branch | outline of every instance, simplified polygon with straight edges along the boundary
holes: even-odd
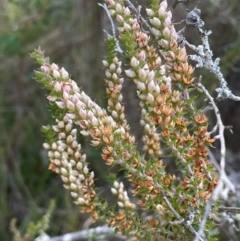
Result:
[[[128,239],[127,237],[115,234],[115,230],[116,229],[105,226],[101,226],[103,227],[91,228],[93,229],[84,230],[76,232],[66,234],[59,236],[58,236],[51,238],[48,235],[44,234],[44,233],[34,240],[37,241],[77,241],[89,239],[92,237],[100,236],[109,237],[113,237],[113,236],[119,240],[127,241],[131,241],[133,239]]]

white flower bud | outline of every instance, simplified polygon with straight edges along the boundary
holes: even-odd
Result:
[[[166,27],[170,27],[171,25],[171,18],[168,17],[164,20],[163,25]]]
[[[124,30],[127,31],[127,32],[131,30],[131,26],[125,22],[124,21],[123,26]]]
[[[138,75],[141,80],[145,80],[146,76],[146,71],[142,68],[138,70]]]
[[[113,71],[115,71],[116,67],[116,65],[112,63],[111,65],[110,63],[109,69]]]
[[[108,67],[109,63],[108,65],[108,62],[105,60],[102,61],[104,67]]]
[[[62,167],[59,169],[61,170],[61,174],[65,175],[65,177],[68,173],[66,169]]]
[[[116,12],[120,13],[123,12],[123,8],[118,2],[116,5]]]
[[[158,19],[160,18],[154,17],[149,21],[151,22],[153,26],[158,27],[161,25],[161,21]]]
[[[137,67],[139,65],[139,61],[133,56],[131,59],[130,64],[132,67]]]
[[[53,158],[54,154],[52,151],[48,151],[48,156],[49,158]]]
[[[63,68],[61,68],[60,72],[63,79],[67,79],[69,76],[68,72]]]
[[[62,181],[65,183],[67,183],[69,181],[67,177],[63,176],[61,176]]]
[[[78,178],[80,178],[78,179],[82,181],[85,180],[85,176],[83,174],[79,174]]]
[[[89,131],[85,130],[83,130],[79,132],[84,136],[89,136],[90,132],[89,134]]]
[[[137,84],[137,86],[140,91],[144,91],[146,88],[146,87],[145,83],[138,81]]]
[[[61,129],[64,128],[64,124],[65,125],[63,121],[59,121],[58,123],[58,127]]]
[[[67,141],[66,139],[67,143],[69,143],[73,142],[74,139],[72,135],[68,135],[70,136],[67,136]]]
[[[168,6],[167,1],[165,0],[161,2],[160,5],[160,9],[161,7],[165,10],[165,12]]]
[[[117,195],[118,192],[117,191],[115,188],[111,188],[111,190],[112,194]]]
[[[76,160],[77,159],[80,158],[81,155],[79,151],[75,152],[74,156]]]
[[[47,99],[50,101],[56,101],[57,97],[55,96],[47,96]]]
[[[127,7],[125,7],[124,12],[124,16],[129,16],[131,13],[129,8]]]
[[[70,193],[73,198],[77,198],[78,196],[79,195],[75,192],[70,192]]]
[[[60,132],[62,133],[59,133],[58,137],[60,138],[58,139],[65,139],[66,138],[66,134],[64,132]]]
[[[53,70],[53,77],[55,78],[59,78],[60,76],[60,75],[59,71],[55,70]]]
[[[147,96],[147,101],[150,103],[154,102],[154,96],[152,94],[148,93]]]
[[[54,157],[56,158],[60,158],[60,153],[57,151],[54,152]]]
[[[153,70],[149,72],[147,76],[148,81],[149,80],[153,80],[155,76],[155,72]]]
[[[117,189],[119,189],[119,183],[116,181],[114,181],[113,186]]]
[[[152,30],[153,35],[157,37],[161,35],[161,32],[158,30],[154,28],[150,29]]]
[[[151,93],[155,88],[155,84],[153,80],[151,80],[148,84],[148,89]]]
[[[78,145],[78,143],[75,139],[72,143],[72,148],[74,148],[75,149]]]
[[[75,182],[76,181],[76,177],[72,175],[70,175],[69,180],[70,182]],[[74,184],[72,183],[71,184],[70,186],[72,190],[74,190],[78,187]],[[74,186],[73,187],[73,185],[74,185]]]
[[[147,15],[150,17],[153,17],[155,14],[153,10],[148,8],[146,8]]]
[[[118,14],[116,17],[117,21],[121,23],[122,22],[124,22],[124,18],[120,15]]]
[[[77,201],[79,204],[85,204],[85,199],[80,197],[79,197]]]
[[[42,72],[49,73],[50,70],[48,66],[44,65],[45,66],[41,66],[41,68],[40,68]]]
[[[72,101],[68,100],[67,99],[66,105],[69,110],[73,110],[75,107],[74,103]]]
[[[44,149],[48,150],[50,147],[51,146],[47,143],[43,143],[43,145]]]
[[[65,127],[66,132],[69,132],[72,128],[72,123],[68,123]]]
[[[165,37],[169,37],[171,33],[168,27],[165,27],[162,33]]]
[[[59,69],[58,65],[57,65],[54,63],[52,63],[51,68],[53,70],[58,70]]]
[[[87,166],[84,166],[83,171],[84,174],[88,174],[89,172],[89,170]]]
[[[117,202],[119,207],[122,208],[124,207],[124,204],[123,203],[118,201],[119,202]]]
[[[64,109],[65,107],[65,103],[62,101],[57,101],[55,102],[56,104],[60,109]]]
[[[82,170],[83,166],[84,165],[80,162],[77,163],[77,168],[78,170]]]

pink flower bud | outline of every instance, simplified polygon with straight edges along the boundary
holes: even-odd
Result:
[[[55,102],[56,104],[60,109],[64,109],[65,107],[65,103],[62,101],[57,101]]]
[[[114,0],[108,0],[108,5],[110,6],[115,4]]]
[[[107,70],[106,69],[105,74],[107,78],[111,78],[111,73]]]
[[[146,57],[146,51],[145,50],[141,50],[138,56],[141,61],[145,61]]]
[[[68,99],[69,101],[70,96],[68,92],[67,91],[63,91],[63,100],[67,101]]]
[[[41,71],[47,73],[49,73],[50,70],[48,66],[44,65],[45,66],[41,66]]]
[[[116,5],[116,11],[119,13],[123,12],[123,8],[118,2]]]
[[[66,105],[69,110],[73,110],[75,107],[74,103],[72,101],[68,100],[67,99]]]
[[[168,1],[164,0],[160,3],[160,7],[162,7],[166,12],[166,10],[168,6],[167,2]]]
[[[117,14],[116,18],[119,23],[120,21],[120,23],[124,22],[124,19],[121,15]]]
[[[150,103],[154,102],[154,98],[152,94],[148,93],[147,96],[147,101]]]
[[[61,88],[61,84],[58,82],[56,82],[54,86],[54,90],[57,92],[60,92],[62,87]]]
[[[166,27],[170,27],[172,23],[170,18],[168,17],[164,20],[163,25]]]
[[[158,17],[161,17],[159,18],[164,17],[165,17],[165,12],[166,12],[164,8],[162,7],[160,7],[158,11]]]
[[[124,14],[125,16],[129,16],[131,13],[129,8],[127,6],[124,10]]]

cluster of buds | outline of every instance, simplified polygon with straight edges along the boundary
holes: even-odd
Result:
[[[136,205],[130,202],[127,191],[124,190],[124,184],[121,182],[114,181],[113,187],[111,188],[111,192],[115,195],[116,195],[118,200],[117,205],[118,203],[119,208],[124,209],[135,209],[136,207]]]
[[[193,228],[188,225],[198,226],[200,217],[203,213],[203,208],[218,182],[209,164],[207,147],[214,141],[207,132],[208,122],[206,116],[197,110],[190,99],[188,88],[195,81],[192,76],[194,69],[188,62],[188,58],[185,48],[178,47],[176,30],[172,24],[172,14],[167,5],[167,1],[163,0],[159,5],[154,4],[146,10],[149,20],[149,34],[144,30],[138,17],[130,11],[134,8],[125,6],[123,0],[104,0],[107,4],[110,15],[116,18],[119,24],[119,37],[126,50],[126,70],[116,53],[117,42],[115,37],[109,37],[106,43],[108,50],[108,58],[104,60],[106,91],[108,99],[108,106],[107,110],[100,107],[81,89],[64,68],[60,68],[55,64],[50,64],[41,51],[36,51],[33,56],[41,63],[40,71],[36,73],[37,78],[50,92],[48,99],[53,107],[58,109],[60,114],[52,128],[57,139],[44,144],[44,148],[48,150],[50,162],[49,168],[61,176],[65,188],[69,190],[77,205],[81,206],[81,211],[92,215],[95,221],[100,217],[111,226],[115,226],[120,233],[139,238],[154,235],[153,241],[164,238],[164,231],[173,240],[180,240],[181,234],[190,239]],[[144,220],[139,217],[136,206],[130,199],[122,183],[115,181],[110,191],[117,197],[117,210],[108,209],[105,202],[106,211],[100,212],[97,207],[101,205],[94,187],[94,173],[89,171],[85,155],[81,154],[81,146],[77,141],[77,132],[73,125],[79,126],[81,135],[90,137],[92,146],[101,148],[101,156],[107,165],[111,166],[118,164],[126,171],[128,180],[132,185],[132,192],[137,198],[138,207],[152,212],[156,217]],[[126,76],[136,84],[136,90],[140,101],[141,115],[140,123],[144,128],[143,147],[144,155],[137,151],[135,139],[129,132],[129,128],[124,111],[122,90],[124,81],[123,68]],[[165,147],[177,161],[181,173],[180,177],[167,173],[161,159],[162,152],[160,142],[164,143]],[[187,223],[189,229],[182,229],[177,226],[173,227],[174,232],[162,227],[169,223],[181,223],[188,214],[189,205],[195,209],[199,209],[194,219]]]
[[[44,143],[43,146],[48,152],[48,156],[50,160],[49,169],[59,174],[64,184],[63,185],[66,189],[70,191],[71,196],[75,199],[74,203],[81,206],[82,211],[92,214],[94,220],[98,220],[98,215],[94,212],[96,200],[96,194],[93,186],[94,184],[94,173],[90,172],[86,160],[86,155],[81,153],[81,145],[78,143],[76,138],[77,130],[72,127],[73,124],[71,119],[69,119],[69,114],[66,114],[62,121],[56,120],[56,125],[53,125],[52,128],[58,137],[58,140],[51,143]]]

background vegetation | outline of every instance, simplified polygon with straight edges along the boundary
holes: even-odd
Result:
[[[12,218],[17,217],[19,228],[23,233],[30,220],[35,221],[39,219],[46,210],[52,197],[56,200],[56,207],[49,232],[52,236],[82,229],[89,227],[87,216],[82,216],[72,202],[67,192],[63,189],[61,180],[48,170],[48,159],[42,147],[43,139],[41,131],[41,126],[50,122],[51,117],[46,107],[47,103],[44,92],[33,79],[35,65],[29,55],[32,50],[40,46],[52,60],[65,68],[86,92],[102,106],[105,106],[103,71],[101,60],[104,54],[103,40],[104,36],[103,29],[109,30],[110,28],[108,20],[104,12],[97,4],[97,0],[1,0],[0,5],[0,127],[1,132],[0,141],[0,240],[11,240],[9,225]],[[222,70],[234,94],[240,95],[240,29],[239,25],[240,15],[240,4],[238,0],[201,0],[199,6],[202,11],[202,18],[206,24],[206,29],[211,29],[214,33],[210,36],[212,49],[216,57],[220,57]],[[232,169],[240,170],[240,121],[240,104],[232,101],[219,102],[222,117],[225,125],[232,125],[234,134],[226,133],[228,153],[228,163],[229,173]],[[138,108],[132,83],[126,83],[125,89],[129,90],[125,93],[126,111],[133,132],[141,144],[141,130],[138,125]],[[82,143],[87,149],[88,158],[97,177],[97,184],[104,192],[107,182],[104,178],[107,170],[100,160],[97,152],[86,143]],[[186,14],[185,8],[191,9],[197,5],[196,1],[192,1],[187,5],[178,5],[174,13],[176,21],[184,18]],[[204,76],[203,80],[213,92],[217,86],[217,82],[211,74],[200,71]],[[191,43],[199,43],[198,33],[190,29],[186,32]],[[147,4],[147,0],[137,1],[143,5]]]

